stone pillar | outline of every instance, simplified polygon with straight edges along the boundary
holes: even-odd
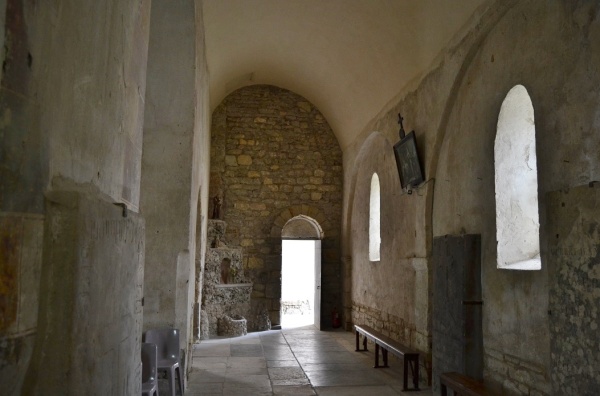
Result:
[[[142,129],[150,0],[131,2],[83,0],[76,3],[31,2],[23,0],[0,1],[3,48],[2,54],[3,68],[0,98],[0,239],[10,247],[0,254],[0,285],[10,278],[8,290],[0,288],[0,380],[2,394],[86,394],[92,387],[102,394],[139,394],[141,315],[141,265],[143,261],[143,220],[136,214],[139,195]],[[127,219],[122,220],[123,208],[114,206],[114,202],[126,205],[130,209]]]
[[[87,394],[91,388],[99,394],[139,394],[141,390],[141,375],[140,348],[141,339],[144,244],[144,223],[140,216],[99,198],[91,191],[55,191],[50,193],[46,203],[43,265],[41,277],[40,304],[38,324],[38,337],[24,387],[24,394]]]
[[[206,70],[201,9],[193,0],[177,1],[157,0],[152,2],[143,144],[142,177],[140,208],[145,217],[147,227],[145,283],[144,329],[166,327],[179,328],[181,348],[188,351],[192,341],[194,295],[202,293],[196,290],[195,273],[197,218],[206,217],[206,207],[197,204],[199,197],[206,203],[208,182],[208,130],[204,121],[207,103]],[[206,230],[204,223],[198,231]],[[205,242],[198,238],[200,245]]]
[[[0,0],[0,43],[3,49],[0,53],[0,61],[3,65],[0,77],[0,207],[0,382],[3,394],[19,394],[35,341],[39,292],[39,273],[41,268],[44,213],[42,192],[47,179],[46,149],[40,143],[41,132],[37,125],[40,104],[34,89],[35,74],[28,62],[28,56],[37,58],[38,53],[31,47],[35,39],[34,30],[25,18],[28,11],[26,6],[17,1]]]
[[[342,293],[343,314],[342,318],[344,325],[346,331],[353,331],[352,314],[352,301],[351,297],[352,275],[352,256],[347,255],[341,258],[341,264],[342,268],[341,272],[343,277],[342,285],[343,295]]]

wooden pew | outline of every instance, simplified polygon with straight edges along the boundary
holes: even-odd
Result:
[[[469,396],[494,396],[498,394],[487,389],[483,383],[459,373],[454,372],[440,374],[441,396],[448,396],[448,388],[453,389],[454,395]]]
[[[419,391],[419,353],[416,351],[398,342],[368,326],[362,325],[355,325],[356,341],[356,351],[367,351],[367,339],[375,343],[375,368],[388,368],[388,352],[402,358],[404,363],[403,384],[403,391]],[[413,388],[408,389],[408,373],[410,367],[412,376]],[[379,366],[379,350],[381,347],[383,358],[383,366]],[[362,333],[363,337],[363,349],[359,348],[360,342],[359,338]]]

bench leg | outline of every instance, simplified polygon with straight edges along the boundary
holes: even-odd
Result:
[[[445,384],[442,381],[441,386],[441,396],[448,396],[447,392],[447,388]]]
[[[418,356],[417,359],[413,360],[412,363],[414,368],[413,371],[413,382],[414,388],[415,390],[419,390],[419,365]]]
[[[358,331],[355,332],[356,343],[356,347],[355,351],[367,351],[367,338],[365,335],[363,338],[363,349],[361,350],[359,346],[360,346],[360,336]]]
[[[385,348],[380,346],[379,344],[375,343],[375,363],[374,368],[388,368],[388,352]],[[379,353],[381,349],[381,353],[383,356],[383,365],[379,365]]]
[[[418,358],[416,359],[410,357],[404,356],[404,363],[403,367],[404,371],[403,376],[403,391],[419,391],[419,367]],[[408,389],[408,375],[409,367],[412,375],[412,379],[413,387],[412,389]]]
[[[409,362],[405,355],[403,362],[403,391],[407,391],[408,389],[408,379],[407,381],[408,373],[408,366]]]
[[[386,368],[390,366],[388,366],[388,351],[386,349],[382,347],[383,363],[385,364],[382,366]]]

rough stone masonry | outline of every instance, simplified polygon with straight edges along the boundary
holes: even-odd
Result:
[[[273,323],[279,323],[281,286],[281,233],[281,219],[303,214],[316,219],[324,230],[322,266],[322,312],[326,314],[340,304],[339,249],[339,233],[342,205],[342,153],[336,138],[324,117],[312,104],[295,93],[272,86],[255,85],[237,90],[226,98],[213,113],[211,152],[211,175],[210,196],[223,195],[222,219],[228,223],[226,243],[244,248],[244,270],[254,284],[252,299],[253,310],[268,309]]]

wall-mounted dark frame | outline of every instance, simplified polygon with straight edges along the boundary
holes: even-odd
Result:
[[[408,189],[418,186],[424,182],[424,178],[420,161],[417,149],[415,134],[413,130],[394,145],[394,152],[402,189]]]

